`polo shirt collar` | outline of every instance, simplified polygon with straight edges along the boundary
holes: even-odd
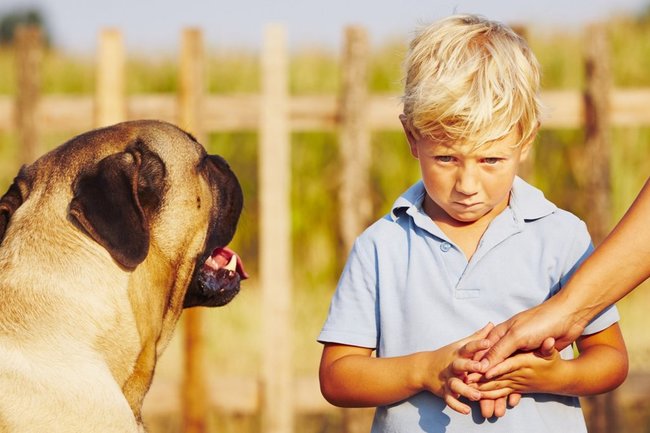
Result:
[[[509,206],[512,210],[516,220],[523,222],[533,221],[549,215],[555,212],[557,208],[554,204],[545,198],[543,192],[529,184],[517,176],[513,183]]]

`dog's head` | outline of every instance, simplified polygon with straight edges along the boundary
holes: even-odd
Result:
[[[157,263],[166,268],[171,278],[183,274],[192,276],[182,299],[182,307],[224,305],[238,293],[241,278],[246,276],[239,259],[226,247],[233,237],[242,207],[242,193],[238,180],[222,157],[207,154],[204,148],[189,134],[169,124],[155,121],[135,121],[96,130],[78,136],[47,154],[31,165],[23,167],[8,191],[0,200],[0,241],[11,232],[13,216],[30,196],[47,194],[54,197],[49,201],[67,202],[65,219],[92,240],[103,247],[122,270],[133,271],[155,254]],[[192,267],[189,271],[186,255],[192,255]],[[41,211],[57,212],[58,207]]]

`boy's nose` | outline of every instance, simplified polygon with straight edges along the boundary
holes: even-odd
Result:
[[[464,195],[473,195],[477,193],[479,184],[478,177],[475,169],[471,167],[464,167],[459,170],[456,181],[455,187],[456,191]]]

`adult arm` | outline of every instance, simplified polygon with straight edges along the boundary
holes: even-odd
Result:
[[[560,292],[542,304],[516,315],[495,327],[487,337],[494,343],[482,361],[484,371],[502,361],[517,350],[533,350],[544,344],[547,348],[552,345],[562,348],[574,341],[582,332],[587,324],[602,310],[622,298],[650,276],[650,179],[648,179],[635,201],[615,228],[594,252],[579,268]],[[492,375],[488,371],[487,378]]]

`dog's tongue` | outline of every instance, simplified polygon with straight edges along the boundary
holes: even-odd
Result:
[[[248,278],[248,274],[244,271],[243,263],[239,256],[232,250],[226,247],[218,248],[213,251],[211,256],[206,260],[205,265],[215,270],[225,268],[238,273],[242,280]]]

